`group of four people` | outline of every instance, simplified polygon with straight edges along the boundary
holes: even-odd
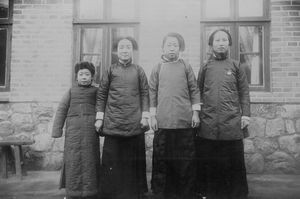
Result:
[[[63,98],[58,107],[54,121],[52,137],[62,137],[64,124],[66,123],[64,160],[62,170],[61,187],[65,187],[67,198],[142,199],[147,191],[145,147],[145,139],[144,134],[149,128],[148,120],[154,132],[151,187],[153,192],[153,197],[159,199],[193,199],[205,196],[209,199],[222,199],[247,198],[248,189],[244,159],[243,143],[244,133],[250,119],[249,90],[245,71],[238,63],[228,57],[229,47],[232,41],[229,33],[224,29],[213,31],[209,39],[209,45],[212,50],[211,58],[200,68],[197,81],[191,66],[180,57],[180,52],[184,51],[185,45],[183,37],[177,33],[169,33],[163,38],[161,62],[154,67],[150,76],[149,83],[142,67],[131,62],[133,50],[137,50],[137,43],[133,38],[129,37],[120,38],[117,43],[118,62],[108,67],[103,74],[99,88],[92,86],[92,81],[95,71],[93,64],[86,62],[82,62],[75,65],[75,73],[78,84],[71,88]],[[99,134],[105,136],[101,164],[99,150]]]

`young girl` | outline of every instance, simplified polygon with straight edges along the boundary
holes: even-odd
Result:
[[[162,49],[163,53],[161,62],[153,68],[149,81],[151,124],[152,128],[155,132],[153,142],[153,158],[152,179],[151,184],[155,198],[179,199],[194,198],[195,171],[196,167],[195,163],[194,128],[199,126],[200,97],[195,76],[193,72],[192,67],[180,58],[180,53],[184,51],[185,45],[183,37],[177,33],[169,33],[164,38],[162,44]]]
[[[145,146],[144,133],[148,128],[147,113],[149,110],[149,104],[148,85],[146,76],[142,67],[132,63],[132,51],[137,49],[136,41],[130,37],[126,37],[118,40],[117,45],[118,62],[107,68],[103,75],[97,95],[97,121],[95,124],[97,131],[103,126],[101,133],[105,135],[102,160],[103,178],[101,181],[102,190],[101,194],[104,199],[137,199],[142,197],[143,193],[147,191],[146,176]]]
[[[99,137],[95,130],[94,124],[96,115],[95,111],[96,95],[97,88],[91,85],[95,72],[95,68],[92,63],[86,62],[82,62],[75,65],[75,71],[77,84],[70,89],[65,95],[59,105],[55,117],[53,126],[52,137],[57,138],[62,136],[64,123],[66,122],[64,156],[60,188],[66,188],[67,199],[72,199],[76,198],[85,199],[92,199],[97,198],[99,183],[98,172],[99,174],[100,160]]]

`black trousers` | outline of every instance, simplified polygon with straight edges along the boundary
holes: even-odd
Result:
[[[222,141],[218,140],[213,140],[205,139],[197,137],[196,140],[197,162],[197,191],[202,194],[208,197],[206,199],[243,199],[247,198],[248,192],[248,187],[246,175],[246,171],[244,157],[244,151],[243,140]]]
[[[183,199],[188,198],[193,198],[195,191],[195,182],[196,178],[195,171],[196,173],[195,154],[195,134],[193,129],[160,129],[154,134],[153,147],[153,156],[152,177],[151,184],[155,199],[156,198],[168,198],[172,199],[181,198]]]

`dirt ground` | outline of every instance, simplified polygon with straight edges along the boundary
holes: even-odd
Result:
[[[0,178],[0,199],[64,199],[64,190],[58,190],[59,175],[60,173],[56,171],[30,171],[27,176],[24,176],[22,180],[17,179],[14,175],[10,175],[8,179]],[[300,175],[248,175],[249,192],[249,199],[300,199]],[[149,193],[149,199],[151,199],[151,193]],[[150,175],[148,175],[148,180],[150,180]]]

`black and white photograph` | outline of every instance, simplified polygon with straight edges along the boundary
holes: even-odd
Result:
[[[0,0],[0,199],[300,199],[300,0]]]

